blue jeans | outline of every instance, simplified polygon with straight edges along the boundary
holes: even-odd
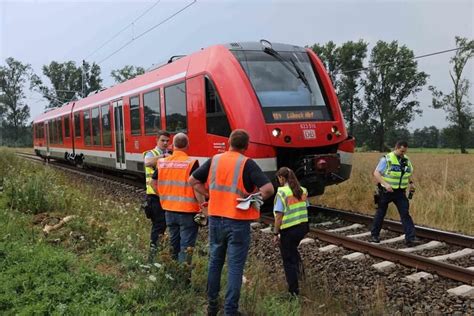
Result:
[[[401,189],[395,189],[394,192],[385,192],[381,193],[379,202],[377,210],[374,218],[373,225],[371,232],[371,236],[378,237],[380,232],[387,209],[390,202],[394,202],[398,210],[403,227],[406,241],[413,241],[415,238],[415,229],[413,221],[409,213],[409,201],[405,194],[405,190]]]
[[[172,249],[172,258],[181,262],[185,262],[191,263],[192,255],[192,248],[194,248],[196,242],[198,231],[198,225],[194,221],[195,213],[190,213],[166,211],[166,221],[170,236],[170,242]],[[191,252],[187,250],[190,248]]]
[[[227,282],[227,288],[225,296],[225,303],[224,307],[225,315],[232,315],[237,314],[244,267],[246,260],[250,244],[250,221],[242,220],[235,220],[227,218],[210,216],[209,219],[209,234],[210,252],[208,278],[207,291],[209,303],[209,310],[216,313],[218,309],[218,299],[220,288],[220,282],[223,265],[227,254],[228,273]]]

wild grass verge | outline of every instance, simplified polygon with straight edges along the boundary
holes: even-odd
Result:
[[[474,155],[413,153],[407,152],[414,165],[414,180],[416,188],[416,192],[410,203],[410,212],[416,224],[439,228],[474,235],[474,167]],[[372,174],[382,154],[378,153],[355,153],[353,160],[353,166],[351,178],[340,185],[328,187],[324,195],[315,199],[316,203],[328,205],[334,207],[372,214],[374,213],[373,195],[375,186]],[[398,219],[398,213],[392,202],[387,213],[387,218]]]
[[[170,259],[166,239],[156,265],[145,264],[150,224],[140,211],[140,202],[128,196],[114,198],[105,194],[98,186],[93,186],[46,167],[19,159],[9,152],[0,150],[0,178],[2,182],[0,189],[0,289],[0,314],[115,314],[204,315],[206,308],[207,259],[208,251],[206,236],[201,232],[193,257],[193,267],[179,265]],[[242,311],[250,315],[313,315],[316,310],[321,314],[344,314],[350,307],[342,305],[328,294],[324,298],[318,297],[324,290],[320,285],[305,292],[306,298],[299,300],[291,300],[284,295],[286,288],[282,270],[276,273],[280,276],[276,284],[274,274],[264,273],[265,263],[250,257],[245,274],[253,282],[243,287],[241,303]],[[42,229],[45,224],[53,224],[67,215],[75,215],[74,219],[59,229],[44,236]],[[222,288],[225,289],[226,278],[223,272]],[[190,283],[186,281],[191,272]]]

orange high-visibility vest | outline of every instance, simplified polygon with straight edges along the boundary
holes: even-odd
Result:
[[[224,153],[216,155],[212,158],[208,178],[209,194],[208,215],[213,216],[220,216],[233,219],[244,220],[254,220],[260,217],[259,211],[252,206],[247,210],[241,210],[236,208],[238,203],[236,199],[248,196],[249,194],[244,187],[243,178],[243,172],[245,164],[248,158],[238,152],[228,151]]]
[[[191,158],[184,151],[175,150],[171,156],[165,158],[159,159],[157,164],[158,174],[158,191],[163,209],[170,211],[190,213],[197,213],[200,209],[198,201],[196,200],[192,186],[187,183],[190,176],[191,170],[196,160]]]

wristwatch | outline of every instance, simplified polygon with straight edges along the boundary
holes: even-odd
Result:
[[[275,227],[273,230],[273,234],[276,236],[278,236],[280,232],[275,230],[277,229]]]

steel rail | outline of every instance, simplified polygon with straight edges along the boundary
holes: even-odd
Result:
[[[467,284],[474,285],[474,271],[461,267],[443,262],[437,261],[424,257],[371,243],[340,235],[319,229],[311,228],[309,233],[316,236],[320,240],[325,242],[370,255],[417,269],[433,273],[455,280],[460,281]],[[260,220],[267,224],[273,223],[273,219],[268,216],[261,216]]]
[[[27,159],[32,162],[39,163],[43,164],[43,165],[56,168],[60,170],[69,172],[80,175],[86,177],[90,177],[117,183],[131,188],[133,187],[137,193],[141,192],[146,190],[145,185],[143,180],[137,179],[130,179],[123,175],[114,175],[114,172],[112,170],[98,169],[85,169],[77,167],[60,160],[54,160],[45,163],[43,158],[33,154],[17,152],[16,155],[23,158]]]
[[[356,251],[364,253],[387,260],[432,273],[433,272],[439,275],[471,285],[474,284],[474,271],[454,265],[433,260],[428,258],[386,247],[344,236],[339,235],[318,229],[311,229],[310,233],[316,235],[318,239],[323,241]]]
[[[436,229],[415,225],[416,233],[418,237],[441,241],[448,243],[470,248],[474,248],[474,237],[457,233],[438,230]],[[368,215],[351,212],[328,207],[316,205],[312,205],[307,209],[311,212],[320,213],[331,216],[335,216],[344,220],[351,222],[363,223],[369,226],[373,223],[373,217]],[[389,230],[401,233],[404,233],[402,224],[400,222],[391,220],[384,220],[383,227]]]

